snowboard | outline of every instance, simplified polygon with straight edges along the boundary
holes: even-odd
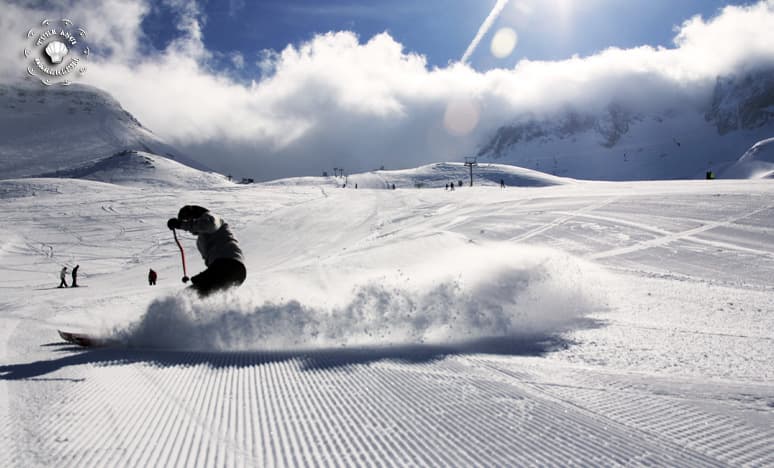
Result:
[[[105,347],[110,345],[110,341],[106,339],[91,335],[82,333],[74,333],[57,330],[60,337],[67,342],[83,347]]]

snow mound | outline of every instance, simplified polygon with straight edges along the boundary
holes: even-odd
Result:
[[[584,316],[604,307],[603,293],[599,288],[601,272],[591,265],[562,253],[530,247],[479,246],[471,245],[461,247],[415,266],[412,274],[423,279],[417,284],[407,284],[404,277],[388,277],[356,286],[343,305],[326,309],[294,299],[279,303],[259,302],[241,295],[236,291],[201,300],[185,293],[155,301],[139,321],[124,329],[115,331],[112,337],[130,347],[208,350],[292,350],[348,346],[369,347],[427,344],[431,345],[464,346],[494,338],[509,338],[515,341],[544,337],[582,325]],[[439,260],[444,265],[464,265],[464,269],[453,272],[437,268]]]
[[[742,179],[749,179],[774,178],[774,138],[770,138],[758,142],[745,152],[738,160],[723,171],[719,176],[723,178]]]
[[[227,184],[225,177],[219,174],[201,171],[157,155],[144,152],[132,151],[122,151],[109,157],[90,162],[70,169],[45,174],[41,177],[71,178],[84,179],[122,185],[146,185],[195,189],[204,189]]]
[[[381,170],[349,175],[345,178],[341,177],[305,177],[281,179],[263,183],[263,185],[284,185],[289,186],[312,185],[321,185],[340,186],[346,181],[348,187],[354,188],[356,183],[358,188],[382,189],[397,188],[440,188],[452,182],[456,184],[460,181],[467,186],[470,180],[469,168],[462,163],[444,162],[431,164],[410,169],[396,170]],[[533,170],[505,164],[481,164],[473,168],[475,186],[499,186],[502,179],[508,186],[527,187],[539,187],[566,184],[576,182],[572,179],[558,177]]]

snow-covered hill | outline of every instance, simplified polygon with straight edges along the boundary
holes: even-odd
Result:
[[[89,86],[76,84],[66,87],[44,87],[35,82],[20,82],[13,84],[0,84],[0,179],[38,176],[58,171],[70,171],[127,150],[141,151],[162,156],[201,170],[206,170],[205,166],[181,154],[162,141],[126,111],[108,93]]]
[[[225,176],[210,172],[201,171],[167,158],[145,152],[131,151],[123,151],[114,155],[65,170],[42,174],[39,177],[58,178],[72,178],[85,179],[124,185],[149,185],[175,187],[191,189],[204,189],[229,184]]]
[[[445,162],[431,164],[412,169],[396,170],[381,170],[338,177],[331,176],[323,177],[303,177],[282,179],[261,184],[268,186],[286,185],[305,186],[324,186],[339,187],[345,184],[350,188],[390,189],[393,185],[397,188],[439,188],[451,184],[468,186],[470,182],[469,168],[462,163]],[[473,167],[473,182],[475,186],[499,186],[502,180],[509,187],[539,187],[575,183],[572,179],[558,177],[532,170],[510,165],[485,163]]]
[[[635,103],[615,99],[600,111],[569,106],[562,110],[547,116],[524,115],[501,127],[479,148],[479,159],[509,163],[567,177],[602,180],[625,180],[702,178],[707,170],[716,170],[732,162],[755,142],[774,136],[774,73],[770,68],[726,77],[719,77],[713,91],[697,104],[679,106],[675,103],[648,103],[649,109],[644,111],[642,99]]]

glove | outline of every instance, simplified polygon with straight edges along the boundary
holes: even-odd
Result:
[[[167,223],[167,226],[170,230],[179,229],[181,228],[181,221],[176,218],[170,218]]]

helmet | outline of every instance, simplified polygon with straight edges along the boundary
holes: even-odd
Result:
[[[177,218],[181,220],[188,219],[194,219],[198,218],[209,211],[205,208],[200,206],[194,205],[186,205],[180,209]]]

